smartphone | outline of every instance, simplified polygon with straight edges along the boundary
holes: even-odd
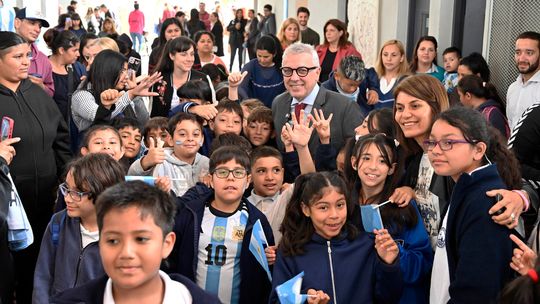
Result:
[[[505,212],[506,211],[506,207],[503,207],[494,213],[492,214],[496,216],[501,214]],[[495,199],[496,203],[502,200],[502,195],[498,193],[497,195],[496,193]]]
[[[67,17],[65,21],[67,24],[67,22],[71,22],[72,21],[70,17]]]
[[[0,141],[3,141],[7,139],[12,138],[13,127],[14,125],[14,120],[7,116],[5,116],[2,118],[1,127],[1,139]]]
[[[137,73],[141,64],[141,59],[131,56],[128,60],[128,74],[129,78],[130,78]]]

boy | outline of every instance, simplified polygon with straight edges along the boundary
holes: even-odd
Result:
[[[262,106],[264,106],[264,103],[258,99],[254,98],[251,98],[243,100],[240,103],[243,113],[243,131],[245,135],[247,132],[247,117],[248,119],[250,113],[256,108]]]
[[[327,89],[338,93],[350,99],[350,101],[358,103],[364,115],[374,108],[383,107],[392,107],[393,105],[378,102],[379,97],[376,91],[379,87],[378,77],[374,69],[366,69],[363,60],[356,56],[351,55],[342,58],[338,66],[334,72],[330,74],[329,79],[320,84]]]
[[[457,85],[458,79],[457,71],[461,57],[461,51],[456,47],[449,47],[444,50],[443,55],[443,59],[445,72],[444,75],[443,83],[447,92],[451,93]]]
[[[150,146],[147,154],[132,164],[128,172],[129,175],[140,175],[167,176],[172,179],[172,190],[176,196],[181,196],[198,181],[200,176],[208,173],[208,158],[198,153],[199,149],[203,144],[204,140],[202,126],[203,122],[201,118],[195,115],[187,113],[179,113],[170,119],[168,129],[173,138],[169,139],[169,144],[173,148],[163,148],[163,142],[159,139],[155,145],[152,138],[149,139]]]
[[[143,132],[144,143],[146,147],[151,147],[149,139],[152,138],[155,145],[158,141],[159,137],[164,143],[164,147],[169,147],[168,144],[170,141],[171,136],[168,131],[168,119],[164,117],[154,117],[149,119],[144,127],[144,134]]]
[[[91,153],[76,160],[69,165],[65,182],[59,186],[59,195],[65,200],[66,208],[59,212],[54,214],[43,237],[34,275],[33,303],[49,303],[51,298],[64,290],[81,285],[89,281],[102,276],[104,271],[100,261],[98,238],[99,240],[98,224],[96,219],[95,198],[109,187],[124,180],[124,171],[120,164],[110,156],[103,153]]]
[[[271,228],[265,216],[242,196],[250,181],[249,168],[249,157],[245,151],[233,146],[224,146],[214,151],[210,158],[211,189],[202,184],[198,184],[187,192],[183,197],[178,198],[177,205],[180,209],[175,219],[175,231],[178,237],[173,254],[169,259],[171,272],[178,272],[190,278],[207,291],[218,296],[223,303],[267,303],[271,285],[265,271],[249,250],[252,228],[256,221],[260,219],[269,246],[275,245]]]
[[[121,137],[122,143],[124,150],[124,154],[120,162],[125,167],[126,171],[129,167],[135,160],[139,158],[141,150],[142,142],[141,128],[139,123],[136,119],[129,117],[123,117],[114,119],[112,124],[119,132]]]
[[[272,110],[264,106],[254,109],[249,115],[247,119],[247,126],[245,132],[246,137],[254,147],[262,146],[267,144],[275,146],[275,141],[272,145],[271,139],[275,138],[275,134],[273,121],[272,114]]]
[[[171,197],[164,192],[141,181],[123,182],[108,189],[96,201],[97,221],[100,233],[100,253],[103,266],[108,276],[88,282],[80,287],[65,291],[51,302],[56,303],[219,303],[217,298],[206,293],[188,279],[176,274],[169,275],[159,270],[161,262],[169,255],[175,242],[175,235],[172,231],[176,206]]]
[[[215,118],[209,121],[209,127],[213,132],[215,137],[225,133],[234,133],[240,135],[242,131],[243,111],[241,107],[237,102],[228,100],[220,101],[216,108],[218,112]]]
[[[246,199],[255,206],[267,217],[272,229],[276,243],[281,239],[281,235],[279,228],[283,219],[288,200],[281,199],[281,196],[291,196],[293,187],[289,187],[291,191],[286,190],[281,194],[284,177],[283,159],[281,153],[275,148],[267,146],[260,146],[251,152],[251,167],[253,186],[252,194]]]

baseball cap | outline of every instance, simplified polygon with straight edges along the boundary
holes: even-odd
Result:
[[[46,19],[42,15],[39,11],[25,8],[21,8],[16,14],[16,18],[21,19],[35,20],[39,20],[41,22],[41,26],[46,28],[50,26],[50,25]]]

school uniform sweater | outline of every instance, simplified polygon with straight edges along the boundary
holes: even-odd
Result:
[[[306,294],[308,289],[322,290],[330,296],[330,303],[397,303],[401,295],[403,283],[398,257],[393,264],[386,264],[379,258],[374,247],[374,241],[363,231],[355,239],[349,240],[344,233],[328,241],[315,232],[311,239],[304,247],[305,253],[297,256],[284,256],[282,252],[278,249],[276,262],[274,267],[271,297],[269,303],[278,303],[278,298],[275,288],[303,271],[304,275],[301,287],[301,293]],[[332,292],[335,285],[336,295]]]

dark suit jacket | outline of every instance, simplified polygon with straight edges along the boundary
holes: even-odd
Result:
[[[258,18],[254,17],[250,24],[248,38],[247,40],[248,46],[253,47],[254,47],[256,42],[259,37],[260,33],[258,26],[259,22]]]
[[[331,145],[338,151],[344,144],[346,139],[355,136],[355,128],[362,123],[364,118],[357,103],[350,101],[345,97],[337,93],[330,91],[321,86],[317,95],[313,107],[315,109],[322,109],[326,119],[333,112],[333,117],[330,124],[331,130]],[[272,103],[273,120],[277,134],[280,134],[282,128],[290,119],[292,96],[287,92],[277,96]],[[320,143],[317,133],[314,129],[309,142],[309,148],[313,158]],[[280,138],[276,137],[277,144],[280,151],[284,151],[284,147]]]

